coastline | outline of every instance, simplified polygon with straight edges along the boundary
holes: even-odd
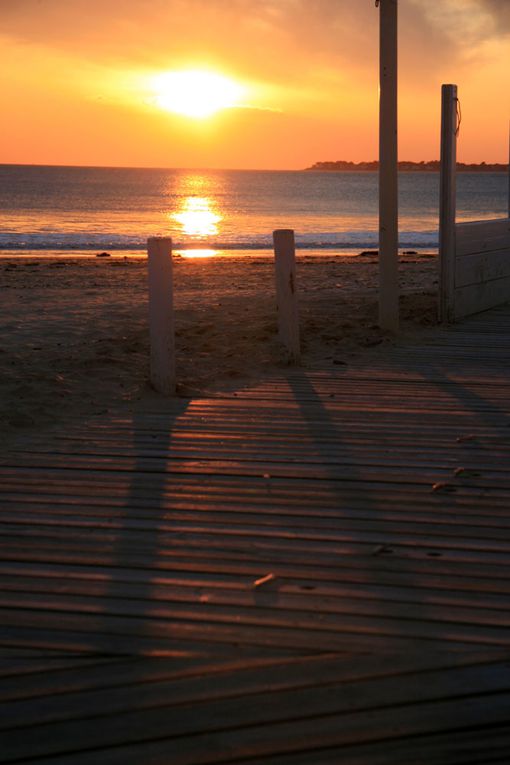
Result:
[[[16,262],[26,259],[59,260],[103,259],[105,253],[100,253],[98,249],[90,250],[20,249],[0,249],[0,261],[11,259]],[[218,249],[198,246],[185,248],[177,247],[173,253],[174,257],[188,259],[228,258],[243,261],[249,258],[273,259],[274,253],[270,247],[254,249]],[[377,245],[365,251],[360,251],[360,247],[349,247],[341,248],[337,246],[325,247],[321,249],[305,246],[301,246],[296,243],[296,257],[328,258],[332,257],[347,258],[366,257],[367,252],[376,252]],[[438,252],[436,247],[414,245],[409,247],[403,246],[399,247],[399,258],[403,259],[410,255],[418,257],[436,257]],[[143,259],[147,257],[147,249],[105,249],[108,259]]]
[[[309,167],[305,168],[306,172],[312,171],[319,172],[378,172],[379,164],[377,160],[356,163],[342,160],[334,161],[320,161]],[[509,173],[509,165],[502,163],[469,163],[457,162],[456,166],[457,172],[466,173]],[[418,162],[412,161],[398,161],[398,173],[418,172],[435,173],[440,173],[440,160]]]
[[[146,262],[145,257],[67,257],[59,256],[38,259],[18,255],[1,260],[0,277],[4,297],[0,310],[0,320],[4,329],[0,344],[0,421],[8,445],[22,435],[61,425],[71,418],[85,419],[120,407],[130,413],[140,400],[155,395],[148,385],[149,355]],[[285,367],[277,338],[272,259],[266,256],[232,257],[174,259],[176,344],[179,395],[205,394],[210,390],[228,389]],[[298,288],[304,368],[335,368],[368,349],[396,342],[377,327],[378,257],[336,257],[330,253],[297,253]],[[409,256],[400,260],[402,330],[406,333],[418,332],[436,323],[436,257]]]

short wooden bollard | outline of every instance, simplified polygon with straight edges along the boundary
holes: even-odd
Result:
[[[175,340],[173,298],[172,238],[153,237],[148,239],[148,267],[149,301],[150,353],[150,379],[153,386],[158,392],[168,395],[175,395],[176,385],[175,362]]]
[[[288,362],[293,363],[299,363],[301,355],[300,347],[299,324],[297,297],[295,250],[294,230],[275,230],[273,236],[275,259],[276,294],[278,321],[278,336],[288,352]]]

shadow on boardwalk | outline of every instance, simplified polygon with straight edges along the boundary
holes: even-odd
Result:
[[[493,363],[467,328],[463,339],[477,365],[455,358],[456,336],[439,347],[396,353],[378,368],[354,367],[334,372],[295,372],[217,398],[165,401],[128,419],[119,417],[55,437],[51,444],[38,443],[1,466],[5,548],[1,643],[5,649],[0,697],[3,763],[56,761],[167,764],[333,765],[341,761],[372,764],[506,762],[510,738],[509,617],[510,578],[508,440],[509,385],[500,357]],[[476,467],[478,471],[456,474],[457,467]]]

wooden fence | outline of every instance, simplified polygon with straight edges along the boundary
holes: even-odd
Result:
[[[456,223],[456,146],[458,129],[457,118],[457,87],[453,85],[442,85],[442,96],[440,211],[439,246],[440,278],[439,314],[441,321],[452,322],[510,301],[510,218],[460,223]]]

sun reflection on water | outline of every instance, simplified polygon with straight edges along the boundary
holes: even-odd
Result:
[[[217,235],[219,230],[219,224],[222,219],[222,217],[214,207],[214,202],[210,197],[194,196],[189,196],[183,199],[181,209],[171,215],[172,219],[178,223],[183,234],[192,237],[207,237]]]
[[[168,187],[170,209],[167,208],[167,215],[171,225],[171,232],[179,254],[183,257],[192,258],[205,258],[215,256],[219,251],[214,248],[218,241],[218,234],[224,234],[225,216],[221,201],[224,196],[224,178],[218,173],[184,172]]]

